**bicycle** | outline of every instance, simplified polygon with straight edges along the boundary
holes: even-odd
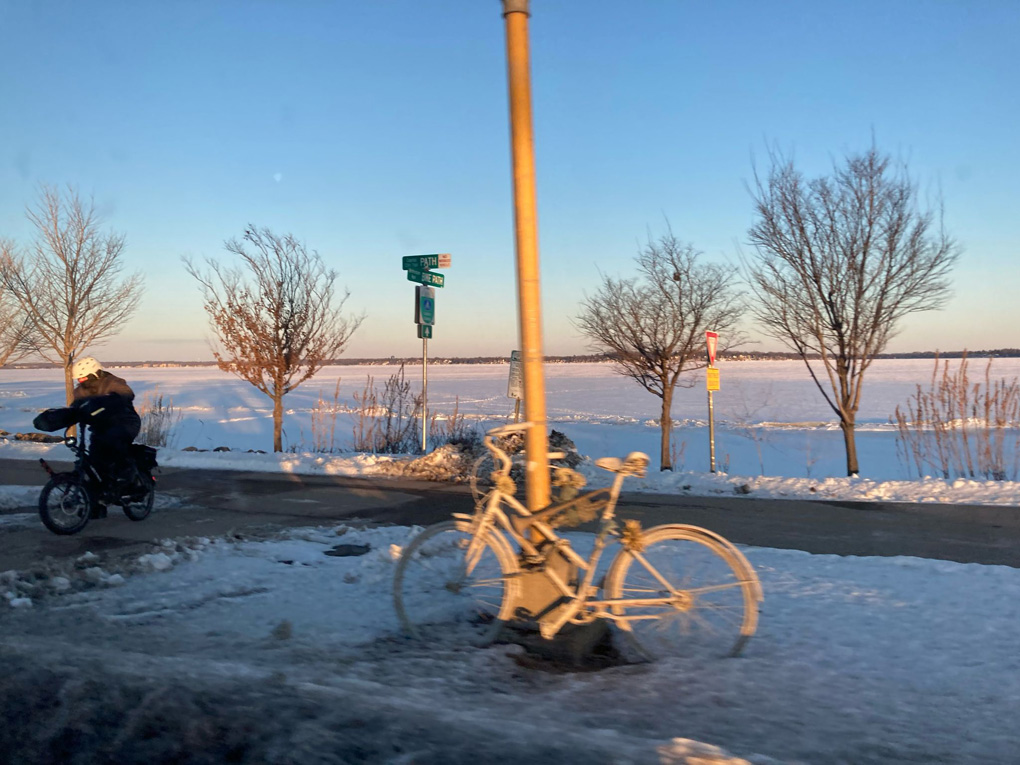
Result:
[[[643,530],[638,521],[626,521],[622,527],[615,520],[616,505],[626,476],[644,477],[650,458],[636,451],[623,458],[601,458],[594,464],[615,474],[610,488],[588,492],[532,513],[516,499],[510,472],[513,460],[497,445],[497,439],[531,427],[530,422],[490,429],[483,441],[500,467],[494,475],[494,486],[472,514],[455,513],[452,520],[426,527],[402,552],[394,577],[394,605],[403,628],[411,637],[426,637],[432,629],[447,631],[455,624],[468,628],[476,645],[486,645],[495,640],[506,623],[516,618],[536,621],[542,638],[551,639],[568,624],[584,624],[600,618],[611,620],[640,654],[651,660],[680,650],[687,656],[703,650],[737,656],[756,630],[762,589],[753,567],[733,544],[714,532],[687,524],[666,524]],[[519,607],[521,578],[537,573],[545,577],[561,596],[558,606],[538,615],[523,613]],[[591,555],[584,559],[553,528],[566,522],[582,522],[599,519]],[[614,542],[621,546],[598,586],[594,578],[605,548]],[[548,564],[558,554],[575,567],[578,579],[567,581]]]
[[[485,497],[494,485],[494,475],[497,471],[499,463],[490,451],[486,452],[476,459],[472,465],[468,479],[473,498],[476,505],[483,501]],[[500,439],[499,448],[510,457],[512,463],[511,476],[515,481],[525,474],[525,455],[523,451],[524,443],[520,431],[514,431],[507,437]],[[548,451],[547,458],[551,461],[565,459],[568,455],[563,451]],[[554,471],[555,466],[550,465]]]
[[[41,491],[38,504],[41,520],[50,531],[59,535],[72,535],[83,530],[90,519],[106,517],[105,504],[120,505],[126,516],[133,521],[140,521],[149,516],[154,504],[156,480],[152,472],[158,466],[156,461],[157,449],[146,445],[130,444],[131,456],[139,477],[139,486],[125,490],[119,490],[109,484],[95,466],[88,451],[86,438],[87,426],[81,425],[81,438],[69,434],[70,427],[65,432],[63,443],[74,453],[74,463],[71,472],[55,472],[43,457],[39,461],[50,477]]]

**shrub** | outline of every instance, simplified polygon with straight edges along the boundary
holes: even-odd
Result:
[[[465,452],[476,452],[482,443],[482,436],[476,424],[468,423],[466,416],[459,412],[459,397],[457,397],[453,413],[447,417],[433,411],[429,421],[428,441],[432,448],[437,448],[445,444],[450,444],[462,447]]]
[[[311,411],[311,420],[312,446],[313,451],[321,453],[333,453],[339,451],[336,445],[336,426],[337,416],[344,408],[340,403],[340,378],[337,378],[333,396],[331,401],[324,399],[320,389],[316,404]]]
[[[422,396],[411,393],[411,383],[405,380],[403,363],[398,372],[390,376],[381,395],[377,393],[374,380],[370,375],[362,392],[353,394],[357,404],[356,417],[353,433],[353,450],[361,452],[401,454],[420,450],[420,441],[417,437],[423,401]]]
[[[141,429],[137,440],[141,443],[154,447],[171,447],[176,439],[175,431],[182,418],[182,413],[173,406],[172,397],[164,397],[157,388],[150,393],[145,394],[136,408],[141,419]]]
[[[920,476],[933,472],[945,479],[958,477],[997,480],[1016,479],[1020,460],[1020,384],[1016,378],[991,380],[992,359],[988,360],[983,381],[971,384],[968,372],[968,361],[965,353],[956,371],[951,371],[948,360],[943,363],[941,375],[937,356],[928,391],[919,386],[904,408],[896,407],[895,418],[898,429],[897,447],[900,458]]]

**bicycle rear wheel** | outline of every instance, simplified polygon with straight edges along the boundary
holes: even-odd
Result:
[[[488,532],[480,540],[476,549],[469,550],[473,538],[468,521],[448,521],[428,527],[406,547],[397,565],[394,580],[394,605],[403,628],[409,636],[422,639],[455,637],[475,645],[488,645],[497,637],[505,621],[511,617],[518,590],[516,558],[502,537]]]
[[[706,530],[687,525],[665,525],[646,530],[636,548],[622,549],[612,563],[604,584],[607,599],[623,601],[610,607],[610,612],[619,617],[617,624],[638,651],[651,659],[675,655],[688,656],[737,655],[756,630],[761,589],[756,573],[741,553],[725,539]],[[627,605],[626,600],[658,601]]]
[[[125,496],[122,508],[126,516],[133,521],[141,521],[148,517],[154,505],[155,490],[156,480],[146,471],[139,471],[141,481],[144,488],[137,494],[129,498]]]
[[[59,535],[70,535],[80,532],[89,522],[92,503],[92,498],[88,490],[82,483],[78,476],[72,473],[59,473],[52,476],[42,489],[39,499],[39,513],[44,525],[52,532]]]

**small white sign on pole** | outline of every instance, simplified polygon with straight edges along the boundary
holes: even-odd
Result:
[[[511,351],[510,366],[507,397],[523,400],[523,369],[521,355],[520,351]]]

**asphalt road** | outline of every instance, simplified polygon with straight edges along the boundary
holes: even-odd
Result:
[[[228,471],[163,468],[159,476],[157,509],[144,522],[131,522],[113,507],[107,519],[92,521],[82,533],[72,537],[57,537],[31,518],[19,524],[0,523],[0,570],[23,569],[48,556],[58,558],[78,556],[89,550],[125,552],[147,548],[154,540],[192,536],[252,535],[279,528],[328,524],[355,519],[379,523],[425,525],[447,519],[452,512],[472,512],[472,501],[468,486],[387,478],[353,478]],[[688,523],[714,530],[736,543],[844,555],[881,556],[904,555],[1020,567],[1020,508],[933,504],[842,502],[760,499],[749,496],[722,495],[709,497],[680,495],[624,494],[617,509],[622,518],[638,518],[646,527],[662,523]],[[36,462],[0,459],[0,485],[43,485],[46,475]],[[34,513],[34,507],[0,510],[0,515]]]

